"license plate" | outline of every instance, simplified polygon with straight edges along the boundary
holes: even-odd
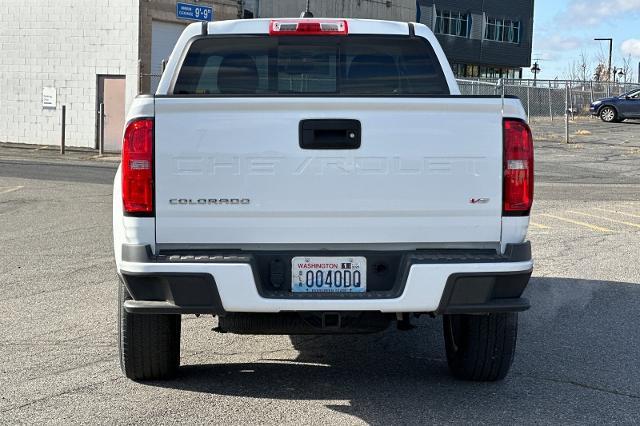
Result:
[[[330,293],[339,292],[360,293],[366,291],[366,257],[293,257],[292,262],[292,292],[301,293],[319,292]]]

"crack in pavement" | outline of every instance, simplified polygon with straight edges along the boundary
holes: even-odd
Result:
[[[514,372],[512,374],[516,376],[538,380],[562,384],[566,384],[575,386],[599,392],[601,392],[613,395],[627,397],[633,399],[640,400],[640,395],[633,394],[610,389],[584,383],[579,382],[574,380],[566,379],[557,379],[529,374]]]
[[[0,409],[0,413],[7,413],[11,411],[19,410],[26,407],[58,397],[87,389],[101,385],[111,382],[112,383],[122,379],[120,376],[115,378],[109,379],[93,383],[75,387],[59,392],[39,398],[33,400],[26,403],[20,405],[2,409]]]

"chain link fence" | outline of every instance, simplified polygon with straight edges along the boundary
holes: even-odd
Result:
[[[139,94],[146,94],[155,93],[160,81],[162,74],[139,73]]]
[[[606,97],[619,95],[635,89],[640,89],[640,84],[632,83],[624,83],[565,80],[535,80],[520,79],[516,80],[476,79],[457,79],[460,90],[463,95],[501,95],[504,90],[504,95],[514,95],[520,98],[529,119],[544,118],[553,120],[555,118],[564,117],[566,111],[572,116],[589,116],[589,106],[595,100]]]

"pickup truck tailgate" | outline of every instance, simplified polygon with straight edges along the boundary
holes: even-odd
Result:
[[[285,97],[257,98],[234,98],[159,96],[155,102],[156,239],[158,243],[220,245],[259,243],[417,243],[498,242],[501,235],[502,164],[502,126],[501,99],[472,97],[378,98]],[[301,148],[301,120],[357,120],[361,127],[360,146],[347,149]]]

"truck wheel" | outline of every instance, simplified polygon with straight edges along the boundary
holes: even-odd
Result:
[[[483,315],[443,315],[443,323],[446,352],[449,369],[456,378],[467,380],[482,381],[495,381],[503,379],[509,371],[514,355],[517,337],[517,313],[494,313]]]
[[[124,301],[131,298],[123,283],[119,284],[119,348],[121,368],[126,377],[135,380],[163,379],[172,377],[176,374],[180,361],[181,315],[131,314],[125,311],[123,305]]]
[[[609,106],[606,106],[601,109],[600,113],[600,117],[602,121],[607,122],[614,122],[617,118],[617,112],[614,108]]]

